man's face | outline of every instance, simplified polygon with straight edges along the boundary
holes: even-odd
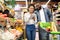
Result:
[[[40,5],[39,3],[36,3],[36,9],[39,9]]]

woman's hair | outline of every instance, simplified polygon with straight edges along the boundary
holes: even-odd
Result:
[[[28,7],[29,9],[31,5],[32,6],[35,8],[34,4],[30,4]]]
[[[34,8],[35,11],[35,7],[34,4],[31,4],[27,7],[30,8],[32,5]],[[29,11],[29,9],[27,10]]]
[[[9,14],[9,10],[7,9],[5,10],[4,10],[3,14]]]
[[[7,17],[13,18],[15,17],[10,14],[8,13],[10,13],[8,9],[7,9],[5,10],[4,10],[3,14],[7,14]]]
[[[3,13],[2,9],[1,11],[0,9],[0,13]]]

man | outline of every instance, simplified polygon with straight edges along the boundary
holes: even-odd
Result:
[[[42,8],[38,2],[39,7],[40,6],[39,8],[38,12],[37,9],[35,12],[37,16],[37,19],[38,23],[41,22],[50,22],[52,18],[52,15],[49,9],[45,6],[43,9],[43,6]],[[49,40],[47,39],[46,38],[47,34],[46,30],[41,28],[42,27],[38,27],[39,31],[39,40]]]

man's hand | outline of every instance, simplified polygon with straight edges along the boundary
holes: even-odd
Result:
[[[40,25],[40,22],[38,22],[38,25]]]

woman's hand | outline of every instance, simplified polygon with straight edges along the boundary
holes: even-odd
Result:
[[[35,17],[31,18],[35,21]]]

